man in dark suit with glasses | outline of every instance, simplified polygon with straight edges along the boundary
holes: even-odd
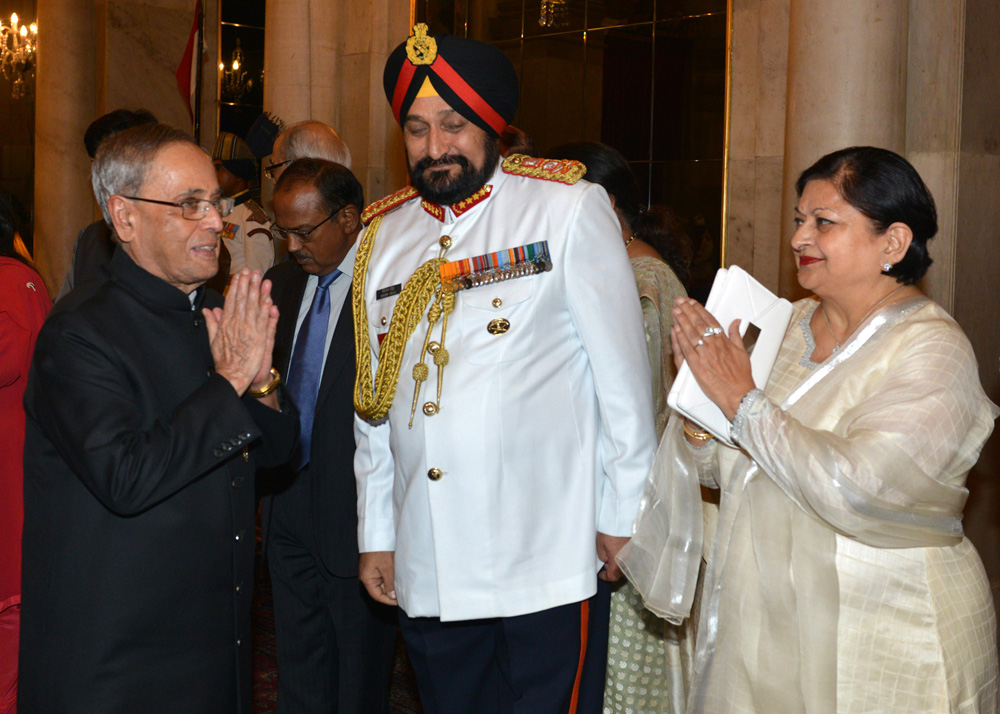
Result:
[[[121,132],[100,144],[92,172],[95,194],[117,243],[105,281],[97,290],[75,291],[59,303],[39,335],[26,393],[22,615],[19,700],[21,711],[249,713],[251,709],[250,607],[253,579],[256,467],[282,463],[295,445],[297,413],[283,397],[278,374],[270,365],[278,313],[258,272],[236,275],[225,309],[220,296],[202,285],[216,273],[222,219],[233,207],[221,194],[210,159],[186,134],[165,125],[149,124]]]
[[[353,427],[354,339],[350,296],[357,237],[362,228],[363,189],[347,167],[321,159],[303,158],[286,165],[274,190],[275,231],[287,241],[290,259],[267,273],[273,284],[273,297],[281,312],[275,343],[274,363],[281,371],[300,412],[300,445],[287,465],[271,473],[275,494],[262,502],[267,554],[273,587],[277,648],[279,714],[387,714],[389,682],[396,631],[395,612],[369,598],[358,578],[357,495],[353,466],[355,444]]]

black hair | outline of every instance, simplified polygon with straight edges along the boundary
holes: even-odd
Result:
[[[501,133],[499,139],[499,152],[501,156],[505,157],[515,154],[524,154],[530,156],[535,156],[536,149],[533,141],[524,131],[513,125],[509,124]]]
[[[825,155],[802,173],[796,183],[797,196],[801,196],[807,184],[814,180],[827,180],[833,183],[844,200],[872,221],[875,230],[881,233],[894,223],[903,223],[909,227],[913,235],[909,249],[903,259],[886,272],[900,283],[910,285],[918,283],[933,262],[928,253],[927,243],[938,231],[936,208],[933,197],[914,167],[903,156],[886,149],[865,146],[847,148]]]
[[[622,154],[612,147],[600,142],[582,141],[563,144],[552,149],[546,154],[546,158],[578,160],[588,168],[584,178],[589,181],[601,185],[615,202],[615,210],[629,227],[634,235],[652,246],[670,267],[682,283],[686,283],[689,277],[693,253],[691,241],[685,232],[681,221],[675,213],[665,206],[652,206],[646,209],[641,199],[637,180],[628,162]]]
[[[84,143],[88,154],[91,159],[95,158],[98,147],[103,140],[126,129],[144,124],[156,124],[157,120],[152,113],[142,108],[134,111],[123,109],[117,109],[102,116],[92,122],[88,127],[84,135]]]
[[[15,236],[17,233],[16,219],[12,209],[7,201],[1,193],[0,196],[0,256],[13,258],[32,267],[30,262],[17,252],[15,248]]]
[[[363,189],[351,170],[340,164],[322,159],[308,158],[301,158],[294,161],[283,171],[275,185],[275,191],[286,190],[301,184],[308,184],[314,186],[321,199],[323,210],[330,213],[349,205],[355,206],[359,213],[364,209],[364,200]]]

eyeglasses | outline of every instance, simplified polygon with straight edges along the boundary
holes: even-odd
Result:
[[[318,228],[330,220],[338,214],[342,208],[339,208],[334,211],[325,219],[306,231],[296,231],[285,229],[273,223],[272,229],[278,233],[284,240],[289,241],[293,236],[299,243],[308,243],[310,239],[307,237]]]
[[[276,164],[272,164],[264,168],[264,174],[269,180],[274,181],[275,179],[274,172],[281,167],[293,161],[293,159],[289,159]]]
[[[127,199],[162,205],[173,206],[181,208],[183,218],[190,220],[201,220],[207,216],[210,208],[215,208],[221,217],[227,217],[232,211],[234,207],[234,198],[222,198],[215,200],[189,198],[180,202],[171,202],[151,199],[135,196],[122,196]]]

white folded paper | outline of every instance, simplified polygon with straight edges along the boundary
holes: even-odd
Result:
[[[776,296],[740,267],[718,270],[705,307],[728,333],[729,326],[736,319],[740,319],[740,333],[746,344],[750,356],[753,380],[757,387],[763,388],[766,384],[792,315],[791,302]],[[707,397],[698,385],[686,362],[681,368],[668,395],[668,406],[700,425],[721,441],[733,446],[729,431],[729,422],[721,409]],[[703,339],[726,339],[724,334]]]

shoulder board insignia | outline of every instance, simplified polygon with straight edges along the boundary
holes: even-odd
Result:
[[[249,199],[245,203],[250,212],[249,216],[249,220],[263,225],[269,223],[269,217],[263,208],[253,199]]]
[[[579,181],[586,173],[586,165],[574,160],[563,160],[536,158],[520,154],[513,154],[505,159],[502,166],[504,172],[510,174],[553,181],[571,185]]]
[[[370,204],[362,213],[361,219],[364,224],[367,224],[376,217],[385,213],[408,201],[419,194],[413,186],[408,186],[398,191]]]

